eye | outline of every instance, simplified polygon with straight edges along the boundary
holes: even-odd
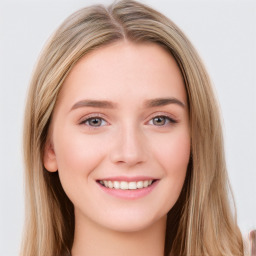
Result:
[[[176,123],[176,121],[171,118],[167,116],[163,116],[163,115],[161,116],[157,116],[151,119],[149,123],[149,124],[157,126],[164,126],[170,123]]]
[[[106,125],[107,123],[103,118],[97,117],[92,117],[90,118],[89,118],[81,122],[81,124],[84,124],[91,127],[100,127]]]

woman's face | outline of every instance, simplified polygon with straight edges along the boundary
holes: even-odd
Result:
[[[183,186],[190,154],[190,138],[187,97],[181,73],[173,57],[157,44],[135,44],[127,42],[119,42],[98,49],[88,54],[77,63],[67,77],[61,90],[54,112],[44,156],[44,164],[47,170],[52,172],[58,170],[61,183],[67,195],[74,205],[76,220],[85,220],[113,230],[124,231],[136,231],[147,227],[166,217],[167,212],[171,209],[177,200]]]

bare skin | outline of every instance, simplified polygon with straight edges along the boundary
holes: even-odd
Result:
[[[166,216],[177,200],[183,185],[190,156],[190,134],[186,92],[181,73],[173,57],[157,44],[136,44],[121,41],[96,50],[82,58],[74,67],[66,79],[62,88],[55,108],[45,149],[44,160],[45,168],[51,172],[58,171],[63,188],[74,205],[75,211],[75,233],[72,256],[119,255],[157,256],[164,255]],[[113,189],[114,182],[118,187]],[[143,183],[143,188],[139,187]]]
[[[84,221],[78,222],[76,225],[76,229],[75,242],[73,245],[72,256],[91,255],[114,255],[118,256],[121,255],[126,256],[133,255],[138,256],[142,255],[149,256],[164,255],[164,248],[166,221],[164,217],[157,222],[145,229],[139,231],[133,232],[119,232],[107,229],[102,228],[102,226],[91,225],[91,224]],[[83,232],[86,230],[87,232]]]

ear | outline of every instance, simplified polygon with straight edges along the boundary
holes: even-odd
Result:
[[[56,157],[53,146],[53,144],[50,139],[47,139],[44,149],[44,154],[43,158],[44,166],[45,167],[47,171],[52,172],[56,172],[58,169]]]

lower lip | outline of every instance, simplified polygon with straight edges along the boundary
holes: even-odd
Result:
[[[114,189],[114,188],[111,189],[104,186],[98,183],[98,184],[103,191],[112,196],[124,199],[128,199],[132,200],[133,199],[138,199],[147,196],[157,185],[159,181],[160,180],[157,180],[149,186],[148,187],[139,189],[131,190]]]

